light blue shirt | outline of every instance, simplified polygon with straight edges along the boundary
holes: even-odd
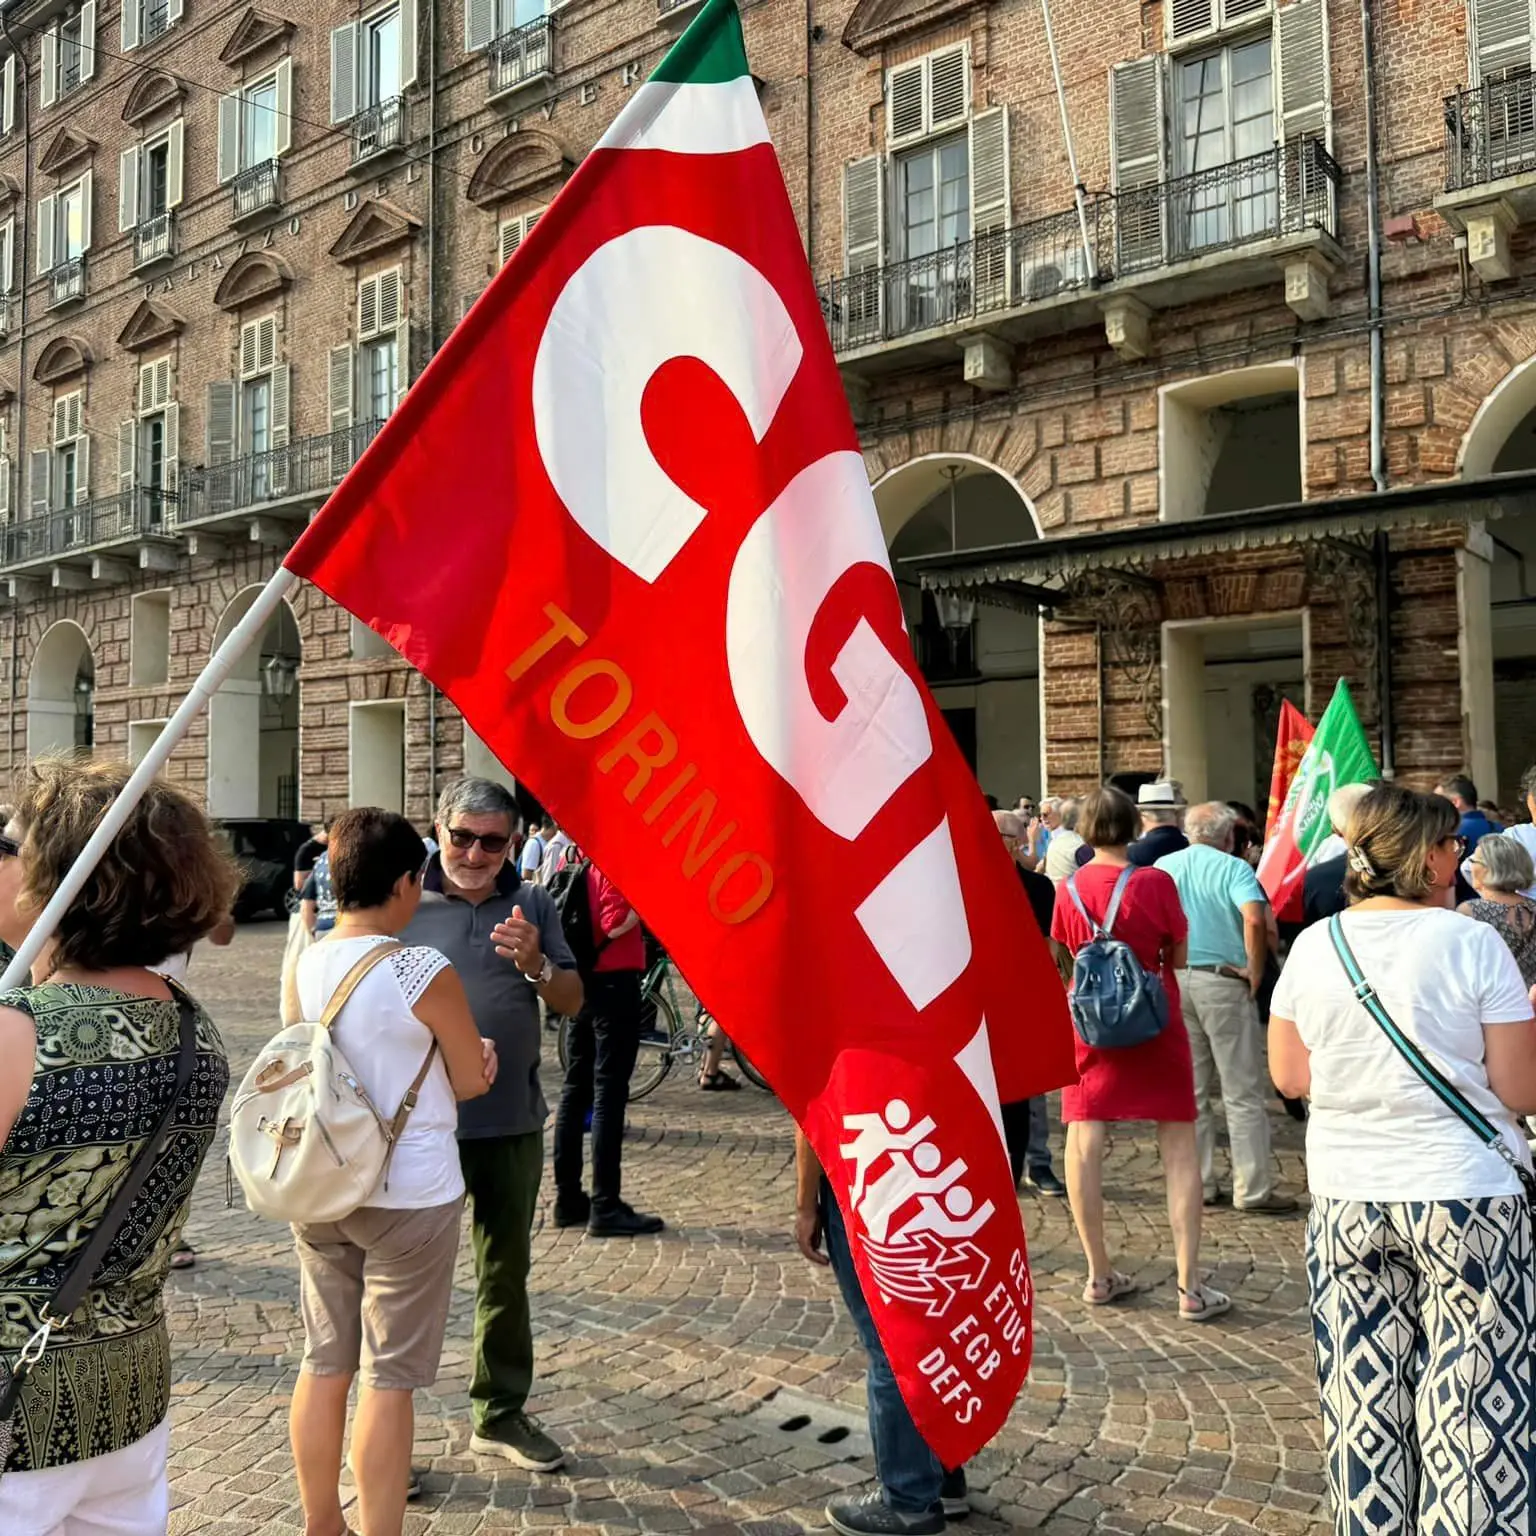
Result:
[[[1248,904],[1268,902],[1252,868],[1243,860],[1208,845],[1194,844],[1159,860],[1155,866],[1169,874],[1175,882],[1188,923],[1189,965],[1194,966],[1226,965],[1247,970],[1242,908]]]

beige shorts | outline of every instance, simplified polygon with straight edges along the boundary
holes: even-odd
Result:
[[[373,1388],[407,1390],[429,1387],[436,1379],[448,1317],[463,1200],[433,1207],[412,1209],[362,1208],[337,1223],[293,1225],[301,1275],[301,1306],[306,1340],[301,1369],[316,1375],[358,1375]]]

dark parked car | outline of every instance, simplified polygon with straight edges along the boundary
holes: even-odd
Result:
[[[311,836],[309,823],[272,818],[228,819],[216,824],[244,877],[235,905],[235,918],[242,920],[269,912],[284,916],[297,909],[298,897],[293,888],[293,863],[299,848]]]

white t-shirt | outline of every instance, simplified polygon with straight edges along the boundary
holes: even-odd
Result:
[[[1292,947],[1270,1005],[1274,1016],[1294,1021],[1311,1058],[1311,1108],[1307,1134],[1308,1185],[1316,1195],[1340,1200],[1379,1201],[1472,1199],[1516,1192],[1520,1186],[1514,1171],[1432,1094],[1356,998],[1323,922],[1302,931]],[[1477,1110],[1502,1131],[1510,1150],[1528,1168],[1532,1159],[1516,1120],[1489,1088],[1484,1056],[1483,1024],[1518,1024],[1533,1016],[1529,997],[1509,948],[1493,928],[1451,911],[1424,909],[1351,911],[1343,915],[1344,935],[1389,1016]]]
[[[437,949],[414,945],[399,950],[364,976],[332,1027],[333,1036],[377,1108],[387,1120],[394,1116],[433,1042],[432,1033],[414,1016],[413,1007],[435,975],[450,963]],[[386,1179],[365,1202],[370,1208],[413,1209],[443,1205],[462,1196],[465,1190],[457,1148],[457,1104],[441,1053],[437,1054],[390,1162]],[[381,936],[370,935],[315,943],[299,959],[295,975],[303,1019],[318,1020],[329,997],[370,945],[388,941]]]

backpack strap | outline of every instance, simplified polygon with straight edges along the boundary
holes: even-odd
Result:
[[[393,940],[387,943],[374,945],[353,965],[333,992],[317,1022],[320,1028],[329,1030],[362,979],[379,963],[388,956],[404,947],[399,941]]]
[[[1109,902],[1102,927],[1103,934],[1107,937],[1112,935],[1124,894],[1136,867],[1127,863],[1118,877]]]
[[[1102,922],[1095,920],[1087,910],[1078,888],[1078,876],[1075,872],[1065,884],[1070,898],[1097,937],[1111,937],[1124,893],[1135,867],[1127,865],[1118,877]]]

